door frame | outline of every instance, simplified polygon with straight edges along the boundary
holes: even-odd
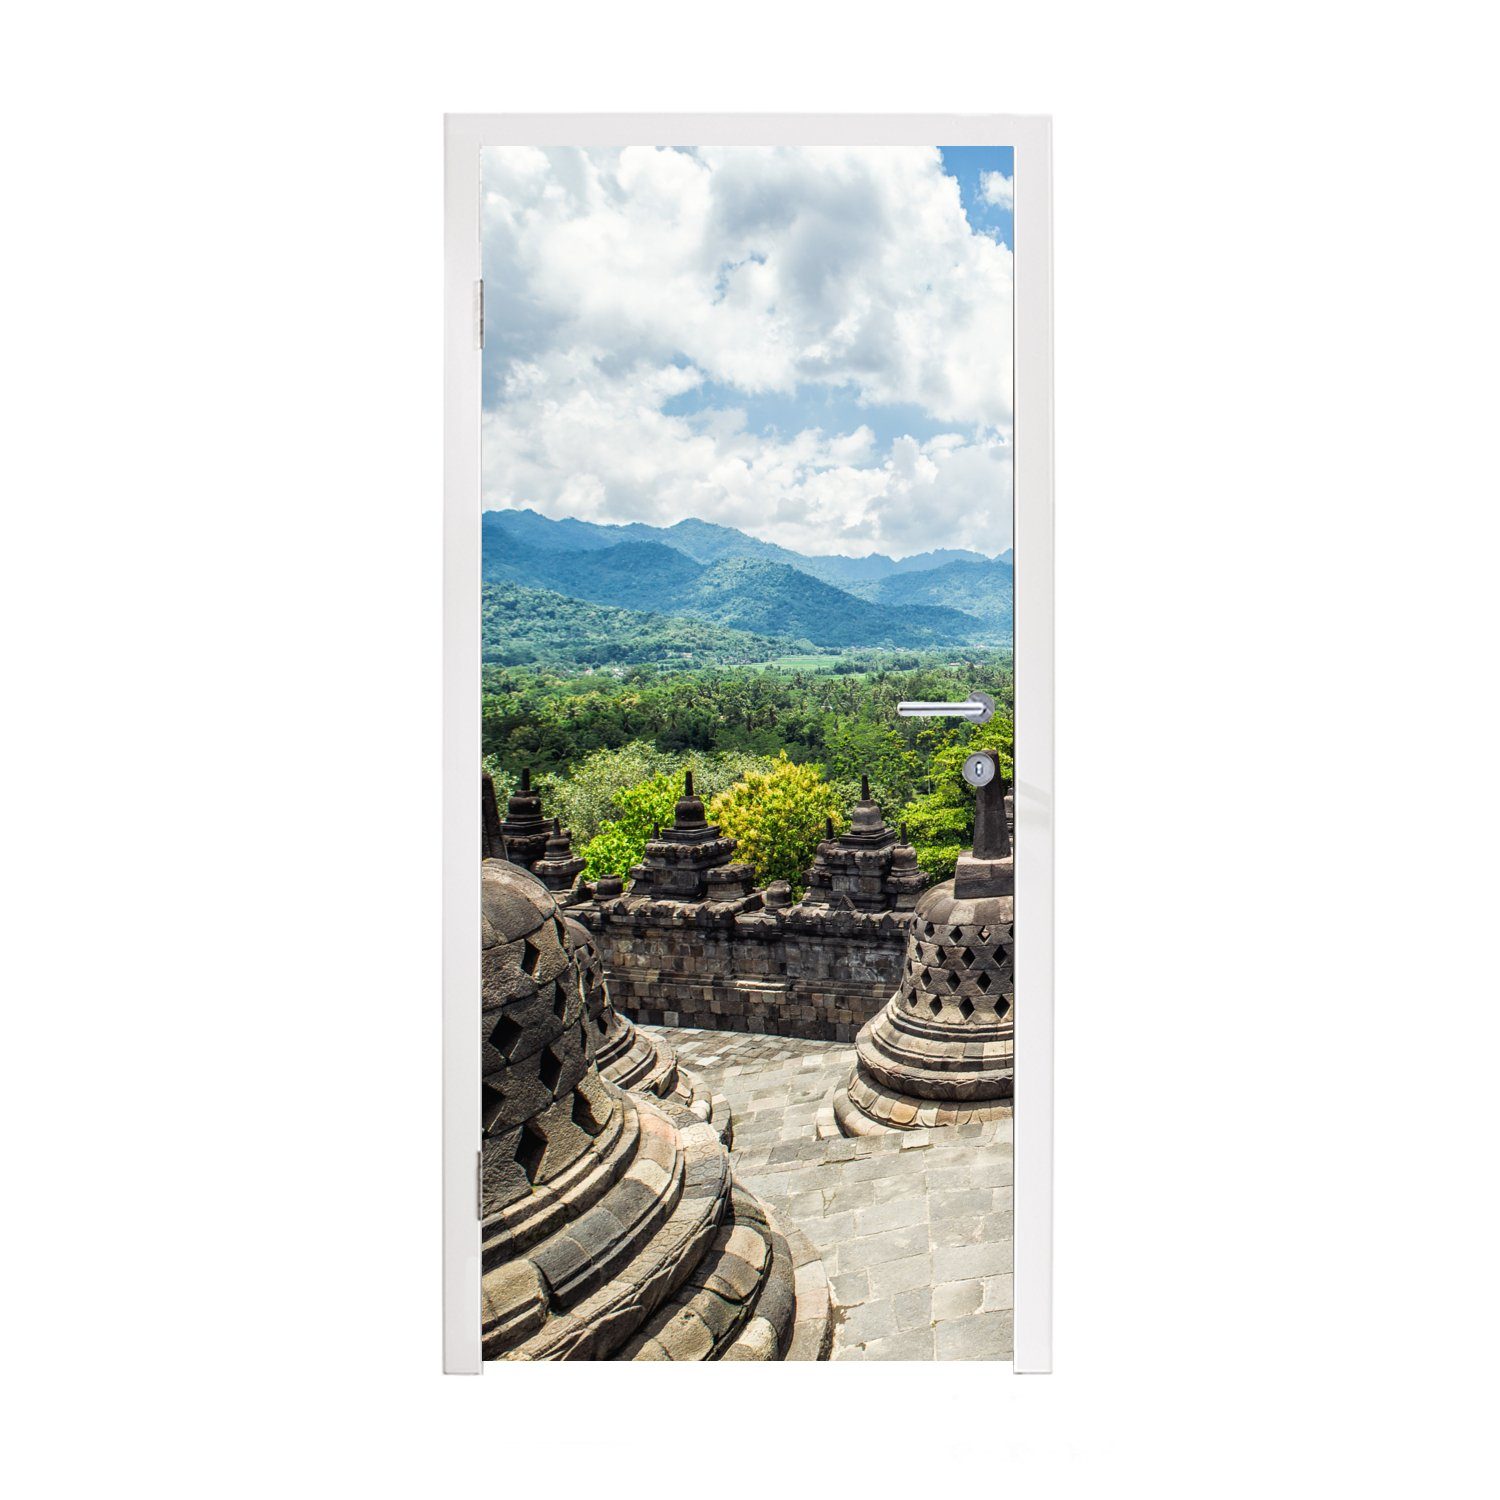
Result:
[[[458,114],[445,116],[443,852],[442,995],[443,1039],[443,1369],[448,1373],[481,1373],[478,1169],[480,1143],[479,922],[480,600],[481,243],[480,153],[487,145],[600,146],[671,142],[745,146],[997,145],[1015,148],[1015,203],[1013,379],[1016,936],[1015,946],[1014,1371],[1045,1374],[1052,1367],[1054,789],[1052,209],[1050,117],[993,115]]]

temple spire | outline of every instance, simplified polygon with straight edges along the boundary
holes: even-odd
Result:
[[[1007,858],[1012,852],[1005,815],[1004,801],[1008,783],[999,773],[998,761],[996,774],[991,781],[977,790],[973,856],[977,859],[997,860]]]

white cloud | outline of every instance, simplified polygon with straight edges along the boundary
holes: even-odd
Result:
[[[987,203],[1007,209],[1014,209],[1014,179],[997,171],[981,173],[981,195]]]
[[[551,514],[663,523],[699,514],[809,552],[913,551],[937,545],[1009,546],[1012,268],[1009,249],[971,230],[936,150],[517,150],[486,153],[484,231],[489,348],[484,439],[485,503],[531,505]],[[732,395],[787,397],[808,386],[829,386],[867,406],[912,405],[955,433],[927,440],[899,439],[882,455],[869,425],[768,435],[750,431]],[[662,407],[708,380],[731,391],[714,412],[673,417]]]

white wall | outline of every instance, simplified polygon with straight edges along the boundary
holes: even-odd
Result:
[[[5,67],[6,534],[0,588],[7,652],[6,1021],[0,1101],[8,1147],[6,1362],[17,1382],[9,1463],[34,1469],[19,1493],[62,1493],[125,1474],[156,1494],[370,1493],[536,1492],[581,1459],[719,1494],[943,1491],[962,1465],[1004,1496],[1479,1493],[1481,1381],[1494,1339],[1492,1068],[1497,1017],[1492,700],[1496,540],[1493,46],[1473,8],[1431,3],[1399,19],[1375,8],[935,5],[293,6],[33,7],[11,22]],[[1058,1373],[1048,1379],[960,1367],[615,1375],[596,1370],[445,1381],[438,1373],[438,871],[441,111],[593,109],[1031,110],[1055,114],[1059,517]],[[562,1394],[588,1392],[590,1412],[553,1451]],[[507,1468],[512,1443],[537,1456],[535,1492]]]

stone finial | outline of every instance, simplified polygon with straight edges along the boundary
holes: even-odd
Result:
[[[503,859],[507,858],[493,777],[487,772],[482,771],[481,796],[481,859],[497,858]]]
[[[1011,897],[1014,891],[1014,861],[1005,810],[1006,780],[999,774],[997,761],[997,775],[977,792],[974,848],[959,858],[955,875],[957,897],[966,900],[991,897]]]
[[[554,817],[551,826],[551,834],[546,842],[544,855],[532,867],[532,871],[553,893],[565,893],[572,890],[585,867],[585,860],[573,853],[570,833],[562,829],[559,820]]]
[[[702,800],[695,794],[693,772],[689,770],[685,773],[684,794],[675,805],[674,832],[692,831],[696,833],[707,827],[706,811]]]
[[[826,838],[830,841],[836,840],[836,832],[834,822],[831,815],[827,815],[825,819]]]
[[[867,773],[862,773],[861,780],[861,801],[867,801],[871,800],[869,777]]]

